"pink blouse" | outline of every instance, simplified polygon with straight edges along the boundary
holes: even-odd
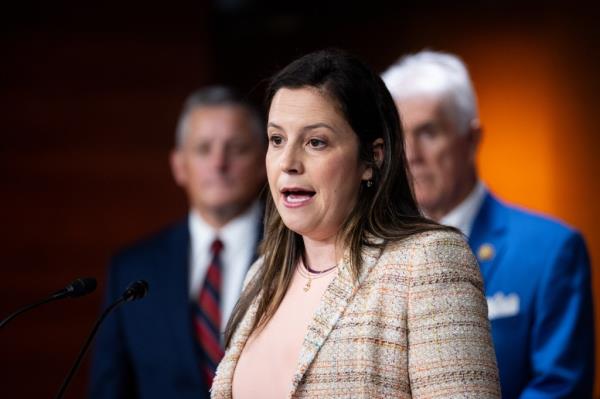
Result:
[[[234,372],[232,387],[233,399],[258,398],[268,399],[273,398],[281,399],[288,396],[292,388],[292,379],[295,374],[301,347],[308,325],[312,318],[327,287],[337,274],[337,269],[319,278],[311,280],[308,291],[304,290],[308,281],[308,277],[296,270],[289,288],[284,298],[272,318],[262,330],[253,333],[249,338],[242,352]]]

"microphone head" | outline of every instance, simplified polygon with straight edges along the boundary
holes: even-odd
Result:
[[[89,277],[79,278],[75,280],[68,285],[64,289],[66,296],[71,297],[78,297],[86,295],[94,291],[97,286],[97,282],[95,278]]]
[[[148,283],[144,280],[138,280],[131,283],[125,291],[122,296],[125,301],[132,301],[140,299],[146,296],[148,292],[149,288]]]

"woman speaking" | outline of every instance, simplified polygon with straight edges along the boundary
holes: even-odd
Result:
[[[339,51],[320,51],[297,59],[272,78],[267,93],[269,146],[265,162],[271,195],[268,200],[262,256],[249,271],[246,287],[229,323],[225,339],[227,349],[212,386],[212,398],[496,398],[500,397],[496,365],[478,265],[460,233],[422,218],[413,197],[405,159],[400,121],[392,98],[379,77],[357,59]]]

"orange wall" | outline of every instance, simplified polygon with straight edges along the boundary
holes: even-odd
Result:
[[[481,119],[484,127],[484,136],[478,159],[481,176],[491,189],[506,200],[559,218],[582,231],[586,239],[592,260],[592,284],[595,292],[596,320],[600,320],[600,275],[595,267],[600,259],[600,216],[596,202],[600,193],[599,162],[595,152],[600,143],[596,132],[600,112],[593,103],[586,101],[595,96],[593,87],[579,83],[592,76],[591,69],[565,36],[508,34],[504,32],[490,43],[489,36],[482,42],[470,44],[463,55],[471,70],[479,97]],[[600,393],[600,370],[597,366],[596,381],[596,394]]]

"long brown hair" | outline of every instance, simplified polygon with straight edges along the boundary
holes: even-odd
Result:
[[[402,239],[421,232],[445,228],[423,217],[420,212],[413,196],[404,152],[403,135],[399,117],[393,100],[382,80],[360,60],[340,50],[323,50],[306,55],[291,63],[272,78],[267,89],[266,104],[267,111],[276,92],[283,88],[314,87],[327,94],[340,108],[347,121],[359,138],[359,160],[373,169],[372,187],[361,185],[356,205],[340,228],[339,241],[350,250],[350,265],[353,276],[357,277],[362,265],[362,252],[364,247],[384,247],[389,241]],[[225,339],[226,347],[230,344],[232,335],[257,295],[261,294],[252,331],[265,325],[277,310],[291,282],[295,267],[304,250],[302,237],[285,226],[269,194],[266,203],[264,238],[261,248],[263,264],[243,292],[226,327]],[[374,161],[373,144],[378,137],[384,140],[384,156],[380,166]]]

